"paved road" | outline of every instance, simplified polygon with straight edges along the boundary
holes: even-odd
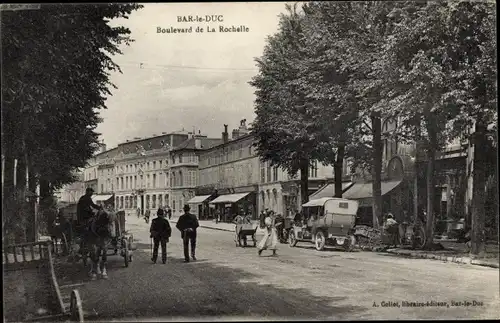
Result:
[[[312,245],[300,244],[295,249],[281,244],[278,257],[271,257],[269,252],[258,258],[255,248],[235,248],[232,233],[207,229],[199,229],[197,262],[183,263],[180,235],[175,228],[168,249],[168,263],[152,265],[147,224],[130,219],[127,225],[139,242],[130,267],[124,268],[123,259],[117,256],[109,256],[109,280],[88,281],[84,274],[77,274],[74,269],[67,269],[62,284],[84,283],[77,287],[81,293],[88,320],[147,320],[154,317],[158,320],[203,319],[211,320],[330,319],[342,320],[365,319],[413,319],[500,318],[499,279],[498,269],[425,260],[399,258],[383,254],[364,252],[347,253],[335,250],[319,252],[313,249]],[[394,302],[402,306],[402,301],[421,302],[479,302],[483,305],[469,306],[384,307],[384,302]]]

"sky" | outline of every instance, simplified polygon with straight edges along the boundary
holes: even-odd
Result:
[[[285,2],[242,3],[148,3],[141,9],[132,13],[128,19],[113,20],[110,25],[122,25],[131,29],[131,36],[135,41],[128,46],[122,46],[123,55],[114,56],[113,60],[122,68],[122,74],[113,72],[109,80],[119,88],[111,89],[112,95],[107,100],[107,108],[99,113],[103,120],[97,129],[108,148],[116,147],[120,143],[135,137],[145,137],[178,130],[195,131],[216,138],[220,137],[226,123],[230,131],[238,126],[241,119],[254,120],[254,88],[247,84],[258,71],[254,59],[262,55],[267,36],[274,34],[277,30],[280,13],[285,12]],[[203,16],[211,15],[222,16],[223,22],[178,22],[178,16]],[[219,33],[219,24],[228,27],[246,26],[250,31],[237,33]],[[158,28],[193,28],[193,33],[157,33]],[[206,33],[207,27],[216,28],[216,32]],[[203,33],[195,33],[197,27],[205,28]]]

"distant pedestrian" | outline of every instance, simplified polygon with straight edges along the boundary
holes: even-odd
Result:
[[[149,209],[147,210],[146,210],[145,214],[144,218],[145,216],[145,222],[148,223],[149,223],[151,211]]]
[[[138,207],[136,213],[137,211],[136,215],[137,213],[137,218],[140,219],[141,211],[140,207],[139,209]]]
[[[165,264],[167,259],[167,243],[171,235],[171,227],[169,221],[165,218],[164,209],[159,208],[157,212],[157,218],[153,219],[151,224],[150,233],[154,243],[153,248],[153,254],[151,259],[155,264],[157,260],[159,246],[161,243],[162,257],[162,263]]]
[[[184,214],[180,216],[178,220],[176,225],[177,229],[181,232],[181,237],[183,241],[184,257],[185,258],[184,262],[190,262],[189,253],[189,241],[191,244],[191,256],[192,260],[196,260],[195,254],[197,233],[197,229],[199,226],[199,222],[195,215],[190,213],[190,208],[188,204],[185,204],[183,210],[184,210]]]
[[[258,250],[258,255],[260,256],[264,250],[268,249],[273,251],[273,256],[277,256],[277,250],[278,238],[277,231],[275,225],[275,220],[273,216],[269,216],[265,218],[265,228],[266,228],[264,236],[257,246]]]
[[[215,219],[217,225],[221,220],[221,214],[219,210],[217,209],[216,208],[215,215]]]

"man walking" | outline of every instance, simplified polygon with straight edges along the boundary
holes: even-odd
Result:
[[[191,256],[192,260],[196,261],[195,253],[196,243],[197,231],[196,231],[199,226],[199,222],[195,215],[190,213],[190,208],[188,204],[185,204],[183,210],[184,210],[184,214],[180,216],[177,222],[176,226],[181,232],[181,237],[183,241],[184,256],[185,258],[184,262],[190,262],[188,246],[190,240],[191,243]]]
[[[164,210],[159,208],[157,212],[157,218],[153,219],[151,224],[150,233],[151,233],[150,237],[153,238],[154,243],[153,250],[153,254],[151,259],[155,265],[158,257],[158,252],[159,246],[161,243],[162,259],[162,263],[165,264],[167,259],[167,247],[166,245],[171,235],[171,229],[170,225],[168,221],[165,217]]]

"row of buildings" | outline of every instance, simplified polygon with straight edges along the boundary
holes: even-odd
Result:
[[[299,178],[292,178],[280,168],[271,167],[268,163],[260,160],[253,143],[254,139],[247,126],[246,120],[242,120],[238,128],[233,130],[230,137],[226,124],[220,138],[210,138],[200,133],[182,131],[178,132],[164,133],[147,138],[135,138],[120,144],[115,148],[107,150],[104,144],[101,150],[88,164],[83,173],[83,184],[77,184],[80,188],[93,187],[96,193],[95,200],[100,201],[112,201],[117,209],[122,209],[131,214],[144,214],[145,210],[155,210],[160,206],[169,206],[176,215],[181,213],[184,204],[191,204],[192,211],[201,218],[212,218],[216,209],[228,219],[240,212],[256,215],[261,211],[267,209],[286,215],[301,209]],[[385,212],[392,211],[399,219],[420,212],[419,205],[425,205],[425,181],[422,176],[426,171],[419,170],[419,162],[426,160],[419,151],[418,144],[406,145],[385,138],[383,153],[382,191]],[[467,183],[470,173],[468,169],[467,146],[458,141],[449,144],[446,150],[440,153],[437,162],[435,214],[439,217],[463,217],[467,210],[467,203],[471,198]],[[372,189],[370,174],[361,170],[351,171],[349,161],[345,161],[343,172],[343,197],[360,201],[360,218],[367,223],[371,221],[371,207]],[[313,162],[309,170],[309,199],[334,195],[333,167]],[[392,132],[396,126],[395,122],[388,120],[383,123],[383,132]]]

